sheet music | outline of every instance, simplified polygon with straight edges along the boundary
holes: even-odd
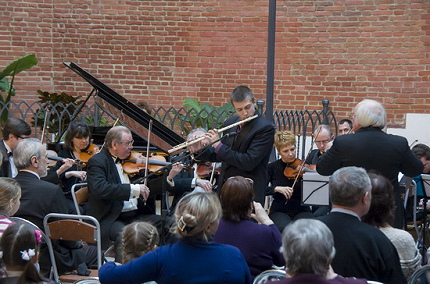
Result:
[[[329,185],[328,187],[329,180],[329,176],[323,176],[315,172],[307,172],[303,175],[302,186],[302,205],[330,205],[329,194]]]

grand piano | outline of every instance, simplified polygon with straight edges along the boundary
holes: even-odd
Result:
[[[76,73],[91,85],[93,89],[88,98],[93,95],[96,103],[101,109],[113,119],[118,121],[121,125],[128,127],[132,131],[135,142],[135,148],[146,150],[150,122],[152,119],[152,130],[150,134],[150,147],[151,151],[159,151],[167,154],[168,150],[177,145],[184,142],[184,138],[164,125],[160,122],[112,89],[93,76],[88,72],[73,62],[63,62],[64,65]],[[91,127],[92,131],[92,136],[95,144],[102,144],[105,135],[110,127]]]

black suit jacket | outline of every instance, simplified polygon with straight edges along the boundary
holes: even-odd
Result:
[[[317,219],[326,224],[333,234],[336,253],[332,263],[333,270],[337,273],[345,277],[351,277],[364,278],[389,284],[397,284],[406,283],[406,280],[402,272],[399,257],[396,249],[389,239],[378,229],[362,222],[355,216],[349,214],[338,212],[333,212]]]
[[[0,168],[0,177],[12,177],[11,167],[10,165],[9,156],[3,140],[3,141],[0,142],[1,165]]]
[[[274,125],[259,114],[258,117],[242,125],[241,131],[236,135],[222,140],[222,145],[216,155],[213,147],[202,154],[198,159],[204,159],[212,161],[221,161],[222,165],[220,178],[218,180],[218,190],[219,192],[224,181],[230,177],[235,176],[241,176],[250,178],[254,180],[255,201],[259,202],[264,206],[266,188],[268,184],[267,166],[273,146],[275,129]],[[239,117],[235,116],[228,119],[224,122],[223,127],[227,126],[239,121]],[[237,131],[237,126],[225,131],[229,133]]]
[[[390,180],[394,188],[395,200],[396,206],[394,227],[398,228],[402,228],[404,224],[404,213],[400,190],[398,187],[398,175],[400,171],[407,176],[413,177],[421,173],[423,168],[422,162],[413,155],[405,138],[400,136],[387,134],[380,129],[371,127],[359,129],[355,134],[343,135],[336,138],[333,143],[332,147],[321,156],[317,163],[317,171],[322,175],[330,175],[340,168],[350,166],[355,166],[362,167],[367,170],[375,170]]]
[[[100,152],[89,159],[87,169],[87,179],[88,183],[89,197],[87,213],[97,219],[101,226],[102,246],[107,248],[109,241],[109,233],[113,222],[117,220],[123,208],[123,202],[129,200],[130,196],[130,184],[122,184],[114,161],[110,153],[107,148],[103,148]],[[141,211],[145,211],[144,207]]]
[[[69,214],[67,203],[66,199],[60,187],[52,183],[41,180],[34,174],[26,171],[19,171],[15,178],[21,186],[21,205],[15,215],[16,216],[29,220],[43,230],[43,218],[49,213],[62,213]],[[78,242],[54,241],[53,245],[55,252],[55,257],[57,261],[57,267],[60,273],[76,269],[78,265],[85,262],[85,254],[82,249],[82,245]],[[46,247],[41,247],[41,253],[40,262],[41,270],[45,276],[49,272],[50,264],[49,255]]]

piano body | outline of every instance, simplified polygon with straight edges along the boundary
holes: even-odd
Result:
[[[121,125],[128,127],[132,131],[134,142],[134,149],[146,151],[150,120],[152,120],[152,130],[150,134],[150,147],[151,151],[160,151],[167,154],[168,150],[177,145],[184,142],[184,138],[160,122],[112,89],[93,76],[88,72],[73,62],[63,62],[63,64],[76,73],[89,83],[94,88],[90,95],[94,94],[95,103],[107,114],[113,119],[118,121]],[[92,127],[92,136],[94,144],[102,144],[105,136],[110,127]]]

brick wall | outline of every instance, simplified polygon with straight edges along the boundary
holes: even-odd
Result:
[[[62,65],[62,61],[73,61],[132,101],[147,100],[155,106],[181,106],[185,97],[195,98],[219,106],[228,101],[229,92],[239,84],[249,85],[260,99],[265,99],[266,81],[268,1],[196,0],[147,1],[133,0],[20,0],[14,1],[0,0],[2,8],[0,12],[0,69],[15,59],[26,54],[35,53],[39,61],[38,65],[16,77],[17,96],[13,100],[37,101],[36,90],[63,92],[73,95],[87,95],[91,89],[88,84]],[[430,113],[430,90],[430,1],[424,0],[277,1],[277,14],[274,109],[320,109],[322,98],[330,99],[330,107],[340,119],[347,116],[355,104],[365,98],[374,98],[382,101],[387,108],[390,126],[404,127],[406,113]]]

